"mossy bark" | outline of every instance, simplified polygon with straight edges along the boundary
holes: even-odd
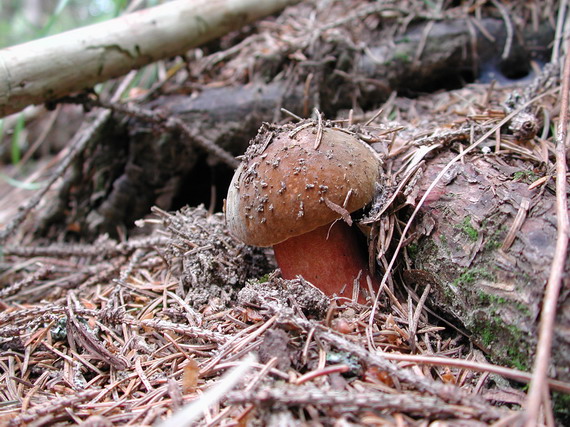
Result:
[[[494,157],[474,156],[452,167],[451,180],[436,186],[423,206],[419,229],[431,229],[431,233],[419,239],[417,249],[414,253],[415,270],[407,274],[412,280],[428,273],[435,288],[430,302],[442,311],[457,318],[471,334],[473,341],[488,353],[492,360],[525,370],[531,367],[537,339],[537,329],[543,291],[548,278],[556,240],[555,196],[551,185],[530,190],[528,182],[529,174],[522,163],[508,165]],[[570,280],[567,275],[560,299],[553,349],[552,375],[566,380],[570,379]],[[525,199],[530,202],[526,218],[517,232],[515,240],[509,248],[501,247]],[[451,157],[447,155],[431,160],[428,164],[421,184],[423,192]]]

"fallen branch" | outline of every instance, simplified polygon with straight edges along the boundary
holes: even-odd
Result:
[[[434,381],[419,375],[410,369],[403,369],[384,357],[384,353],[370,351],[358,342],[333,332],[329,329],[315,324],[315,323],[301,318],[288,309],[268,304],[269,309],[279,315],[277,324],[293,324],[307,331],[315,328],[315,337],[323,342],[341,351],[349,353],[366,365],[377,367],[402,383],[407,384],[420,392],[428,394],[448,404],[466,406],[470,408],[471,417],[487,421],[495,420],[505,415],[503,411],[493,407],[483,400],[480,396],[474,395],[454,385]]]
[[[158,114],[153,111],[133,105],[123,104],[116,102],[108,102],[81,97],[76,98],[62,98],[62,102],[68,102],[81,104],[89,108],[96,107],[100,107],[132,117],[161,126],[168,131],[180,132],[200,148],[227,165],[233,169],[238,168],[239,162],[232,154],[208,140],[200,137],[191,127],[178,118],[164,115]]]
[[[340,413],[353,415],[359,412],[373,410],[388,410],[394,412],[401,412],[423,417],[454,418],[470,419],[475,417],[475,412],[471,407],[448,404],[433,396],[422,396],[409,393],[391,394],[378,392],[368,393],[317,389],[313,387],[279,387],[281,388],[268,389],[257,391],[245,391],[231,392],[228,397],[229,402],[235,404],[253,404],[257,406],[295,406],[299,405],[328,406],[333,408]]]
[[[93,88],[95,84],[123,75],[133,68],[137,68],[158,60],[182,54],[189,49],[210,41],[257,19],[276,12],[291,4],[297,3],[297,0],[268,0],[263,2],[252,0],[189,1],[179,0],[130,14],[111,20],[1,50],[0,55],[0,117],[16,112],[28,105],[54,100],[72,92]]]

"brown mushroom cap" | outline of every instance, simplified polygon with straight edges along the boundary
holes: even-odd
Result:
[[[245,243],[257,246],[273,246],[289,238],[306,233],[340,218],[343,210],[353,212],[362,208],[373,199],[380,171],[379,161],[372,149],[356,137],[337,128],[327,127],[322,128],[322,138],[315,149],[319,130],[313,124],[290,136],[292,128],[286,126],[260,133],[256,138],[257,144],[250,146],[244,160],[235,173],[229,189],[226,204],[226,220],[231,233]],[[345,207],[345,200],[351,191]],[[272,142],[267,145],[270,137]]]

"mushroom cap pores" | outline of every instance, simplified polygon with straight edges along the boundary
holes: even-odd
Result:
[[[380,162],[372,149],[356,137],[337,128],[322,127],[322,139],[315,149],[318,131],[316,125],[305,128],[290,136],[292,127],[286,127],[267,130],[267,134],[260,133],[255,141],[272,141],[266,146],[250,146],[244,160],[235,173],[229,188],[226,203],[226,220],[230,232],[244,243],[256,246],[271,246],[298,235],[306,233],[342,217],[342,210],[353,212],[362,208],[373,199],[380,172]]]

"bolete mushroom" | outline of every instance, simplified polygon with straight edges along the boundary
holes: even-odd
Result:
[[[327,294],[351,297],[354,283],[358,278],[360,289],[368,289],[367,275],[375,284],[376,280],[370,273],[366,253],[349,214],[364,208],[374,197],[380,172],[380,163],[374,151],[357,137],[343,129],[306,122],[299,125],[272,126],[264,125],[248,149],[231,182],[226,201],[226,217],[228,228],[234,236],[247,244],[258,246],[273,246],[277,262],[284,278],[292,279],[300,275]]]

